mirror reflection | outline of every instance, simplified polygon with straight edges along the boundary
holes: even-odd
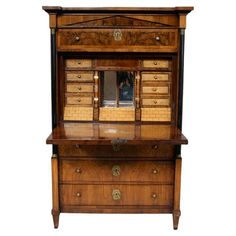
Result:
[[[100,75],[101,81],[100,86],[101,84],[101,90],[100,88],[101,96],[101,105],[107,107],[127,107],[134,106],[133,98],[134,94],[134,74],[136,73],[129,71],[103,71]]]

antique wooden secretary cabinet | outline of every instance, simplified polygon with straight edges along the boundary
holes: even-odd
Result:
[[[181,132],[182,128],[182,111],[183,89],[184,37],[186,25],[186,15],[194,8],[190,7],[158,8],[68,8],[46,6],[42,8],[49,14],[51,34],[51,81],[52,103],[52,134],[47,138],[47,143],[53,145],[52,168],[53,205],[52,212],[55,229],[58,225],[60,212],[127,213],[173,213],[173,226],[177,230],[180,213],[181,151],[181,145],[188,142]]]

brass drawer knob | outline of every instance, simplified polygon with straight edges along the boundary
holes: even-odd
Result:
[[[115,188],[112,192],[112,196],[113,200],[115,200],[116,201],[121,199],[121,194],[120,190],[116,189]]]
[[[81,102],[81,99],[78,99],[78,102]]]
[[[81,75],[76,76],[79,78],[81,78]]]
[[[158,79],[157,74],[156,76],[155,74],[154,79]]]
[[[153,88],[152,91],[156,92],[157,90],[157,88]]]
[[[81,173],[81,169],[79,168],[77,168],[76,171],[76,173]]]
[[[151,147],[155,150],[158,150],[158,145],[153,145],[153,147]]]
[[[155,99],[154,102],[153,100],[154,104],[157,104],[157,101]]]
[[[154,174],[158,174],[160,172],[159,169],[153,169],[152,173]]]
[[[157,62],[155,61],[152,63],[155,65],[157,65]]]
[[[82,88],[80,87],[78,87],[78,90],[82,90]]]
[[[158,36],[156,36],[156,40],[159,41],[160,39],[160,37]]]
[[[115,164],[112,168],[112,175],[115,176],[119,176],[121,171],[120,166],[116,165]]]
[[[81,37],[77,36],[75,37],[76,41],[79,41],[81,39],[79,38]]]
[[[76,195],[77,197],[81,197],[81,193],[77,192]]]
[[[81,63],[81,61],[78,61],[79,66]]]
[[[157,194],[155,193],[153,193],[152,196],[153,199],[156,199],[157,198]]]

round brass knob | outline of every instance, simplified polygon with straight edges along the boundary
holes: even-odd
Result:
[[[157,194],[153,193],[152,196],[153,199],[157,198]]]
[[[158,145],[154,145],[153,148],[153,149],[157,150],[158,149]]]
[[[81,63],[79,60],[78,62],[79,66]]]
[[[81,39],[79,38],[81,37],[77,36],[74,38],[78,41]]]
[[[158,79],[157,74],[156,76],[155,74],[154,79]]]
[[[154,174],[158,174],[159,173],[159,169],[153,169],[152,173]]]
[[[78,86],[78,90],[81,90],[83,88],[79,87]]]
[[[81,173],[81,169],[79,168],[77,168],[76,171],[77,173]]]
[[[155,92],[157,91],[157,88],[155,88],[151,89]]]
[[[157,102],[158,101],[154,100],[154,104],[157,104]]]
[[[81,197],[81,193],[78,192],[76,195],[77,197]]]
[[[158,36],[156,36],[156,40],[159,41],[160,39],[160,37]]]
[[[81,99],[78,99],[78,102],[81,102]]]
[[[81,75],[76,76],[79,78],[81,78]]]
[[[154,63],[153,61],[154,65],[157,65],[157,62],[155,60]]]

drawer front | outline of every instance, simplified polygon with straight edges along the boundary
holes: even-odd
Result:
[[[114,205],[131,206],[138,205],[142,206],[149,205],[158,206],[158,205],[162,206],[171,207],[173,204],[173,185],[60,185],[60,201],[62,205],[100,205]]]
[[[93,82],[93,73],[91,72],[79,72],[81,71],[75,72],[71,72],[67,71],[66,74],[66,79],[67,81],[78,82],[85,82],[83,81]]]
[[[85,84],[78,83],[74,84],[67,84],[66,88],[67,90],[67,92],[78,93],[92,93],[93,91],[93,84]]]
[[[64,160],[66,159],[60,161],[60,181],[63,182],[86,181],[97,181],[102,182],[113,181],[121,181],[128,182],[137,181],[146,182],[144,181],[163,183],[169,184],[173,184],[174,176],[174,163],[171,161],[166,162],[156,161],[122,161],[118,160],[114,161],[106,160],[96,160],[92,161],[84,160]]]
[[[165,159],[172,159],[174,155],[174,146],[168,145],[163,145],[165,144],[161,145],[138,145],[140,146],[132,145],[124,145],[120,147],[120,150],[116,151],[114,151],[112,146],[110,145],[76,145],[59,145],[59,154],[60,156],[77,157],[81,157],[81,158],[90,156],[91,157],[125,157],[123,158],[132,157],[143,157],[147,158],[148,157],[152,158]],[[151,133],[150,132],[150,137],[148,135],[147,138],[151,138]]]
[[[171,66],[171,62],[167,60],[144,60],[143,63],[143,67],[146,68],[150,68],[165,69],[169,69]]]
[[[151,107],[160,106],[168,106],[170,105],[170,101],[169,98],[151,98],[149,99],[142,99],[142,105],[143,107],[148,106],[146,107],[153,106]]]
[[[66,104],[69,105],[92,105],[93,97],[87,97],[71,96],[67,96],[66,99]]]
[[[116,48],[123,51],[129,51],[131,48],[133,51],[137,51],[143,48],[150,48],[149,51],[153,49],[173,50],[171,51],[177,50],[177,36],[178,34],[176,29],[144,29],[146,30],[138,29],[69,29],[58,29],[58,48],[63,50],[70,49],[78,50],[78,51],[86,49],[88,51],[107,51]]]
[[[152,86],[147,86],[143,85],[142,90],[143,93],[150,94],[168,95],[169,93],[169,85]]]
[[[65,61],[66,67],[67,68],[74,68],[72,69],[79,68],[91,68],[92,66],[92,62],[91,60],[77,59],[68,59]]]
[[[146,81],[170,81],[170,73],[166,72],[168,73],[150,73],[152,72],[144,73],[144,72],[140,75],[142,76],[142,80],[143,82]]]

